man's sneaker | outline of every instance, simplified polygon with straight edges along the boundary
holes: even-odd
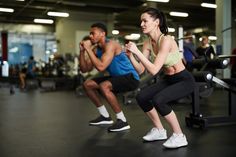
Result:
[[[122,131],[130,129],[130,127],[128,123],[126,122],[121,121],[123,120],[117,119],[116,123],[115,123],[107,129],[109,130],[107,131],[114,132]]]
[[[152,128],[144,137],[143,135],[143,139],[146,141],[150,141],[163,140],[167,139],[167,134],[165,129],[159,130],[161,129],[156,128]]]
[[[113,120],[109,117],[107,118],[101,115],[100,116],[93,120],[89,121],[89,124],[92,125],[98,125],[109,124],[113,124]]]
[[[173,133],[173,134],[163,145],[164,147],[169,148],[177,148],[185,146],[189,145],[188,144],[187,140],[184,134],[177,134]]]

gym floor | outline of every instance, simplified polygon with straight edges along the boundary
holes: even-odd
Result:
[[[186,134],[189,144],[188,146],[173,150],[162,148],[163,141],[146,143],[142,141],[142,137],[151,129],[152,125],[150,121],[135,103],[128,105],[121,105],[131,127],[129,131],[117,133],[107,133],[107,126],[99,127],[89,126],[88,121],[98,116],[96,109],[86,96],[76,96],[74,92],[70,91],[42,92],[38,90],[26,92],[21,92],[17,90],[14,95],[9,95],[9,88],[1,88],[0,93],[0,156],[3,157],[111,157],[167,157],[171,156],[180,157],[198,157],[202,156],[227,157],[234,157],[236,153],[236,125],[213,126],[206,129],[192,128],[186,128],[184,116],[191,111],[191,104],[176,104],[173,107],[179,119],[184,132]],[[216,90],[213,95],[206,99],[201,101],[202,106],[201,108],[207,115],[226,114],[227,110],[227,93],[223,90]],[[168,136],[172,132],[165,122],[163,123],[168,132]],[[112,117],[115,117],[109,106],[108,108]]]

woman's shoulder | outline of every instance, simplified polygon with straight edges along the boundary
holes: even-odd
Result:
[[[161,38],[168,40],[174,40],[174,37],[168,34],[167,35],[163,35],[163,37]]]
[[[164,44],[168,43],[166,44],[170,43],[168,44],[172,43],[174,43],[172,42],[176,40],[171,36],[169,35],[163,35],[160,40],[159,43],[160,45],[166,43]]]

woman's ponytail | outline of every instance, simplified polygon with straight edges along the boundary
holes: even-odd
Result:
[[[163,12],[161,10],[160,13],[160,18],[159,16],[160,22],[160,30],[163,34],[167,35],[165,34],[168,34],[168,28],[165,16]]]

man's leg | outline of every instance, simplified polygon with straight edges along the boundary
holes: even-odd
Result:
[[[100,98],[97,90],[99,89],[99,86],[95,81],[91,80],[86,80],[83,84],[83,86],[88,96],[95,105],[96,107],[100,107],[101,106],[101,102],[102,102]]]
[[[20,84],[20,88],[23,89],[25,88],[25,82],[26,74],[25,73],[21,73],[19,74]]]
[[[116,96],[112,91],[112,85],[110,81],[104,81],[99,85],[102,93],[107,101],[111,106],[113,110],[116,114],[117,120],[117,122],[110,127],[109,126],[108,131],[112,131],[113,132],[117,131],[121,131],[125,130],[130,129],[130,126],[129,126],[122,110]]]
[[[113,122],[109,115],[109,114],[106,109],[106,108],[102,103],[100,96],[98,92],[99,86],[94,80],[88,80],[84,82],[83,85],[86,92],[91,101],[94,103],[98,110],[101,115],[97,118],[93,120],[89,121],[90,125],[94,125],[107,124],[112,124]]]

